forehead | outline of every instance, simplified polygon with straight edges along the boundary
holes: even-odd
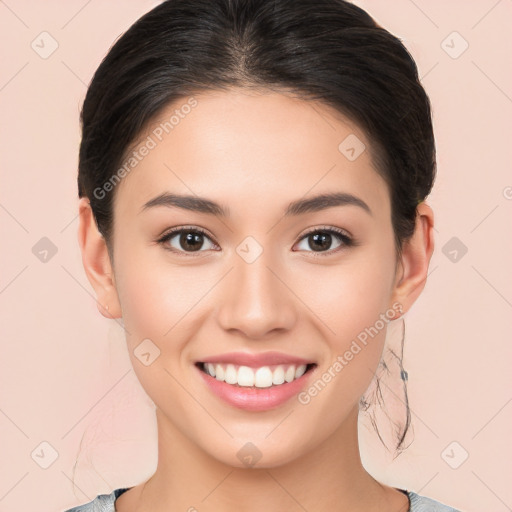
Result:
[[[280,205],[306,195],[336,191],[356,194],[383,214],[389,211],[389,194],[385,183],[375,170],[372,160],[370,143],[362,130],[333,109],[319,102],[306,101],[274,92],[250,92],[235,89],[228,91],[215,91],[184,98],[169,105],[153,119],[124,160],[126,175],[117,186],[115,209],[127,214],[141,208],[144,203],[164,191],[207,197],[232,206],[231,211],[251,205],[260,209],[266,205]]]

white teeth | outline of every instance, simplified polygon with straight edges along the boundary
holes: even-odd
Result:
[[[269,367],[262,367],[257,370],[255,374],[255,386],[261,388],[269,387],[272,386],[273,382],[272,376],[272,372]]]
[[[302,366],[298,366],[295,372],[295,378],[298,378],[302,376],[306,371],[307,365],[300,365]]]
[[[229,384],[235,384],[237,383],[238,375],[237,371],[234,365],[232,364],[228,364],[226,369],[225,376],[225,382]]]
[[[294,380],[295,374],[295,366],[289,366],[285,373],[285,378],[286,382],[291,382]]]
[[[219,380],[223,381],[225,376],[224,375],[224,369],[221,365],[217,364],[215,367],[215,377],[218,381]]]
[[[274,370],[273,374],[272,383],[275,385],[283,384],[285,380],[285,372],[283,366],[279,366]]]
[[[238,377],[237,381],[240,386],[249,387],[254,386],[254,371],[250,368],[246,366],[240,366],[238,372]]]
[[[229,384],[245,387],[252,387],[265,388],[282,384],[286,382],[291,382],[296,379],[301,377],[306,371],[308,365],[302,365],[298,366],[292,365],[280,365],[275,367],[273,371],[267,366],[262,367],[255,369],[245,366],[239,366],[238,368],[232,364],[218,364],[204,363],[203,367],[206,373],[220,381],[224,381]]]

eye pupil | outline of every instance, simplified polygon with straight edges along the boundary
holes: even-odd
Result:
[[[188,232],[182,234],[180,238],[180,244],[183,248],[188,249],[192,251],[196,251],[200,249],[203,243],[202,239],[203,235],[200,233],[194,233]]]
[[[319,244],[316,246],[320,248],[320,250],[328,248],[331,244],[332,240],[332,235],[328,233],[316,233],[312,235],[310,235],[310,239],[314,241],[314,243],[310,246],[315,249],[315,244]]]
[[[171,245],[168,249],[178,253],[195,252],[204,252],[203,247],[205,240],[211,240],[209,236],[201,231],[194,229],[176,229],[161,238],[158,242],[164,245]],[[340,247],[349,247],[354,244],[349,237],[331,229],[324,229],[310,232],[302,237],[302,243],[308,245],[312,252],[324,252],[328,254],[335,252],[331,250],[333,242],[333,237],[340,240]],[[179,245],[176,248],[175,244]]]

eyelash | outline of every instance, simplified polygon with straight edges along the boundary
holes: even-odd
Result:
[[[304,251],[313,253],[313,257],[323,257],[331,255],[345,248],[352,247],[357,245],[356,241],[343,230],[332,227],[317,227],[303,234],[299,241],[299,242],[305,239],[309,236],[316,233],[324,233],[333,234],[341,240],[342,244],[337,248],[326,251]],[[193,226],[184,226],[171,229],[156,241],[156,242],[164,246],[165,249],[186,257],[200,257],[200,255],[192,252],[177,250],[164,245],[177,234],[186,233],[198,233],[203,235],[210,239],[215,245],[217,245],[207,231],[201,228]],[[197,253],[206,252],[204,251],[197,251]]]

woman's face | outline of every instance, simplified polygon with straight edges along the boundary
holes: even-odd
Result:
[[[257,94],[233,90],[198,95],[170,106],[148,128],[127,165],[116,191],[114,210],[114,277],[133,367],[146,392],[156,405],[159,419],[166,429],[176,430],[212,457],[232,466],[247,466],[245,455],[260,457],[259,467],[276,467],[309,452],[354,420],[354,413],[378,366],[389,320],[402,309],[393,296],[396,262],[389,193],[385,183],[372,166],[369,143],[362,131],[320,103],[310,103],[275,93]],[[265,388],[265,376],[283,380],[275,364],[259,372],[260,389],[221,382],[198,369],[198,363],[219,356],[227,372],[228,353],[259,354],[281,352],[285,374],[293,357],[317,365],[295,382]],[[161,194],[189,197],[180,205],[161,202],[144,207]],[[310,201],[321,194],[344,194],[338,202]],[[172,228],[186,228],[186,232],[158,242]],[[339,230],[354,241],[352,246],[345,238],[325,230]],[[250,362],[235,359],[234,371]],[[289,386],[292,397],[282,390]]]

